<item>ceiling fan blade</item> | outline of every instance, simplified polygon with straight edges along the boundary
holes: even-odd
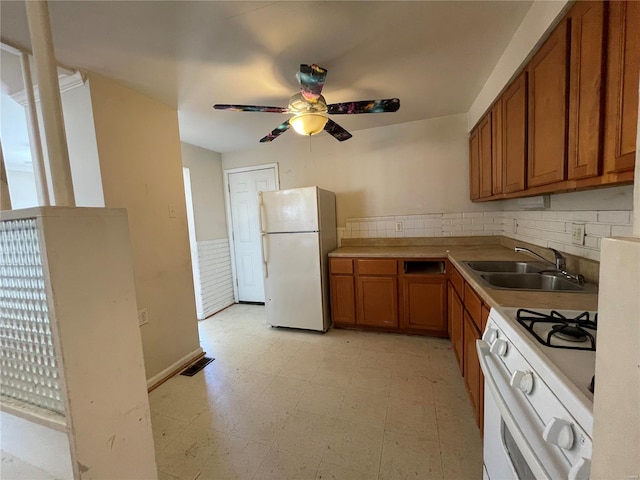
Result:
[[[214,109],[221,110],[241,112],[241,111],[252,112],[281,113],[289,113],[289,109],[286,107],[260,106],[252,105],[246,105],[224,104],[215,104],[213,107]]]
[[[296,75],[300,85],[300,90],[303,97],[310,102],[315,103],[320,96],[323,88],[327,73],[327,70],[315,64],[310,65],[302,64],[300,66],[300,70]]]
[[[353,136],[342,127],[335,122],[330,119],[329,118],[324,128],[325,131],[341,142],[349,139]]]
[[[260,140],[260,143],[267,143],[272,141],[285,132],[290,128],[289,120],[287,120],[273,130]]]
[[[394,112],[398,110],[400,106],[400,100],[396,97],[391,99],[377,100],[369,100],[331,104],[327,106],[329,114],[352,114],[375,113]]]

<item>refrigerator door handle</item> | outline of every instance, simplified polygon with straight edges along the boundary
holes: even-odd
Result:
[[[264,278],[268,278],[268,268],[267,259],[265,253],[266,249],[265,248],[265,240],[267,236],[267,234],[265,233],[261,233],[261,237],[260,242],[262,259],[263,263],[263,270]]]
[[[263,193],[261,190],[259,193],[258,191],[259,207],[259,229],[260,233],[264,235],[266,231],[265,227],[264,214],[264,208]]]

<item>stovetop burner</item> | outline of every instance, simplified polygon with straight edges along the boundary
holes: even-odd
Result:
[[[573,318],[568,318],[557,311],[553,310],[548,313],[535,311],[526,309],[518,309],[516,317],[517,321],[531,333],[539,342],[548,347],[595,351],[596,347],[595,337],[589,330],[595,331],[597,328],[597,312],[591,320],[590,312],[583,312]],[[533,327],[538,324],[550,324],[550,330],[546,333],[546,337],[541,336]]]

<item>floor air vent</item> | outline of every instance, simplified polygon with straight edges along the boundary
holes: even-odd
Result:
[[[193,364],[180,373],[180,375],[188,376],[192,377],[215,359],[211,357],[203,357],[197,361]]]

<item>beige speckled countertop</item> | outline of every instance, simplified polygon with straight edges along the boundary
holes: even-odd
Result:
[[[531,258],[500,245],[480,244],[482,245],[436,245],[414,246],[347,246],[339,248],[329,253],[329,257],[358,257],[381,258],[387,257],[400,258],[448,258],[467,281],[482,298],[484,302],[492,307],[548,308],[559,309],[586,310],[597,310],[597,294],[583,293],[565,293],[507,290],[491,288],[480,283],[466,266],[460,262],[467,261],[492,260],[520,260],[531,261]]]

